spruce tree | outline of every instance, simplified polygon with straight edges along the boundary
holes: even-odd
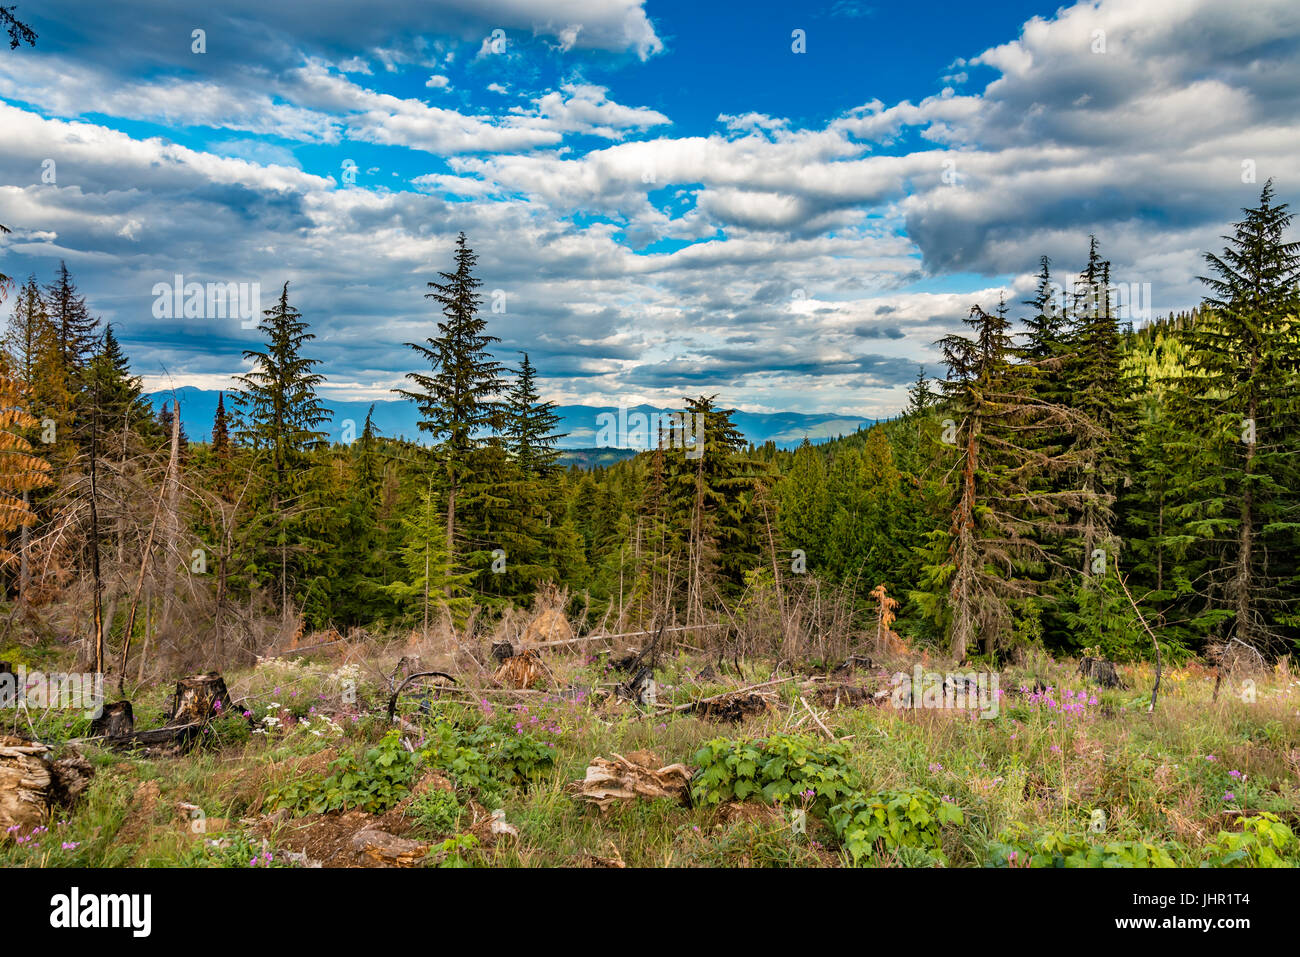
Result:
[[[424,343],[406,343],[430,364],[430,373],[414,372],[406,374],[418,389],[396,391],[415,402],[420,413],[419,429],[430,436],[438,488],[445,502],[446,551],[453,569],[460,566],[461,546],[457,539],[464,536],[471,551],[480,553],[491,544],[480,534],[463,535],[457,524],[461,496],[467,485],[477,485],[471,494],[491,494],[491,476],[484,475],[483,451],[486,433],[499,429],[502,417],[496,399],[502,387],[502,365],[493,358],[489,350],[499,339],[486,333],[486,320],[479,315],[481,297],[476,291],[482,282],[473,274],[477,259],[463,232],[458,236],[454,272],[440,272],[440,281],[431,281],[426,296],[439,304],[444,318],[437,323],[438,334],[427,338]]]
[[[64,368],[73,380],[89,364],[99,346],[98,319],[90,315],[84,296],[80,295],[65,262],[61,261],[54,281],[46,287],[45,300],[47,311],[59,337],[60,358]]]
[[[1277,640],[1295,640],[1299,574],[1295,550],[1300,537],[1300,448],[1294,422],[1300,403],[1297,357],[1300,353],[1300,304],[1296,293],[1300,270],[1300,243],[1286,241],[1285,234],[1293,218],[1286,204],[1275,204],[1271,180],[1264,186],[1258,206],[1245,209],[1222,253],[1205,255],[1211,273],[1201,279],[1211,290],[1199,319],[1187,333],[1189,375],[1174,382],[1171,406],[1182,438],[1170,448],[1190,465],[1174,514],[1195,545],[1185,573],[1203,602],[1192,611],[1210,626],[1220,605],[1232,615],[1232,637],[1256,649]]]
[[[258,329],[266,338],[265,351],[245,350],[242,356],[254,364],[250,372],[235,378],[241,387],[232,396],[238,410],[237,440],[251,449],[259,474],[265,507],[258,511],[258,525],[270,531],[270,543],[261,538],[258,550],[264,553],[273,542],[274,577],[283,611],[288,608],[292,580],[305,584],[318,563],[313,557],[326,549],[318,537],[323,509],[311,454],[325,445],[326,433],[317,428],[333,415],[316,394],[325,378],[312,370],[320,361],[302,356],[302,346],[315,338],[297,310],[289,304],[287,281],[273,308],[265,310]]]

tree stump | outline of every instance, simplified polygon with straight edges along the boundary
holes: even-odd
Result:
[[[215,716],[219,716],[223,709],[229,710],[230,697],[223,679],[216,671],[184,678],[177,682],[170,722],[177,725],[206,722]]]
[[[44,820],[49,810],[50,770],[43,758],[49,749],[45,745],[35,742],[26,742],[12,736],[0,736],[0,834],[15,826],[23,837]]]
[[[1093,680],[1103,687],[1116,688],[1121,686],[1121,680],[1113,663],[1102,659],[1086,657],[1080,661],[1079,672],[1085,679]]]
[[[52,807],[59,805],[69,806],[84,792],[94,772],[86,759],[74,750],[58,760],[49,760],[50,748],[45,744],[0,734],[0,839],[12,827],[16,827],[18,836],[26,836],[46,819]]]
[[[122,701],[105,705],[101,715],[92,721],[91,728],[91,737],[117,737],[131,734],[134,730],[133,711],[130,701]]]

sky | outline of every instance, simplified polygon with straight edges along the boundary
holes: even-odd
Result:
[[[460,230],[478,255],[489,328],[504,363],[529,353],[544,397],[562,404],[676,406],[684,395],[717,394],[725,407],[885,417],[901,409],[919,364],[941,376],[934,341],[957,328],[974,303],[991,309],[1004,296],[1019,315],[1044,254],[1064,284],[1080,270],[1093,233],[1140,319],[1196,305],[1203,258],[1271,176],[1282,201],[1300,202],[1300,3],[1101,0],[1061,7],[1023,2],[870,4],[856,0],[724,3],[641,0],[230,1],[225,2],[17,0],[16,14],[40,34],[35,48],[0,49],[0,224],[0,272],[47,281],[65,259],[95,314],[111,324],[147,388],[229,388],[259,336],[236,316],[167,314],[159,283],[247,283],[268,307],[284,285],[318,339],[304,347],[326,377],[327,398],[388,399],[419,360],[403,343],[437,334],[426,284],[450,265]]]

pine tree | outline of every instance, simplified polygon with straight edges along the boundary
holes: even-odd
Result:
[[[252,371],[235,379],[242,387],[233,394],[239,417],[236,433],[239,442],[250,447],[259,470],[266,505],[257,524],[273,526],[274,555],[277,568],[275,579],[283,611],[289,608],[290,581],[296,579],[305,586],[318,562],[312,557],[326,550],[319,538],[320,516],[324,509],[309,453],[324,447],[327,434],[317,428],[333,415],[316,394],[325,378],[312,370],[320,361],[302,356],[302,346],[314,339],[300,313],[289,304],[287,281],[275,306],[265,311],[258,328],[267,337],[265,351],[245,350],[242,357],[253,362]]]
[[[214,456],[219,463],[228,461],[231,453],[229,423],[224,403],[224,392],[219,392],[217,406],[215,411],[211,437],[211,449]]]
[[[531,363],[527,353],[522,353],[522,360],[514,382],[506,394],[503,438],[507,453],[529,479],[547,480],[554,476],[559,453],[555,448],[556,443],[567,434],[554,432],[559,419],[553,402],[541,402],[535,384],[536,369]]]
[[[463,623],[474,604],[468,594],[472,573],[459,573],[454,570],[446,546],[446,536],[442,521],[442,510],[431,486],[419,493],[418,504],[412,512],[402,519],[403,541],[400,551],[403,574],[401,579],[385,586],[383,590],[394,599],[405,613],[421,621],[426,634],[431,624],[446,613],[457,627]]]
[[[1294,424],[1300,401],[1297,358],[1300,353],[1300,309],[1296,286],[1300,275],[1300,244],[1283,239],[1293,217],[1286,204],[1275,204],[1271,180],[1262,190],[1259,205],[1245,210],[1221,254],[1206,254],[1211,275],[1201,278],[1211,290],[1201,317],[1187,334],[1190,374],[1174,383],[1171,406],[1182,438],[1169,451],[1184,456],[1190,467],[1173,514],[1196,543],[1186,573],[1203,600],[1198,613],[1211,625],[1217,604],[1232,612],[1233,637],[1254,648],[1296,635],[1296,598],[1300,575],[1295,556],[1300,527],[1300,448]]]
[[[1121,372],[1119,332],[1109,290],[1109,263],[1100,259],[1096,237],[1090,237],[1088,261],[1077,284],[1067,348],[1072,353],[1066,375],[1071,405],[1098,426],[1098,430],[1077,436],[1075,448],[1078,469],[1071,476],[1080,493],[1076,521],[1079,530],[1080,554],[1075,565],[1088,577],[1100,550],[1113,561],[1116,550],[1113,507],[1125,459],[1124,436],[1118,428],[1125,416],[1125,392]]]
[[[946,625],[954,657],[960,662],[977,639],[989,655],[1009,639],[1016,603],[1036,593],[1030,577],[1051,559],[1039,541],[1045,534],[1059,534],[1067,523],[1062,513],[1073,497],[1034,488],[1041,472],[1062,470],[1069,462],[1045,457],[1034,446],[1034,436],[1064,428],[1088,438],[1096,435],[1096,427],[1076,412],[1032,396],[1031,378],[1023,364],[1015,363],[1017,351],[1003,304],[993,315],[976,306],[966,320],[974,336],[951,335],[939,341],[949,375],[943,385],[947,400],[943,410],[953,416],[945,427],[958,459],[943,470],[954,477],[949,531],[930,536],[921,588],[912,595],[927,616]]]
[[[803,551],[807,569],[819,570],[827,568],[831,514],[831,505],[825,456],[805,438],[794,454],[792,464],[774,489],[778,505],[778,525],[783,542],[792,550]]]
[[[441,280],[428,283],[432,291],[425,296],[440,304],[444,318],[437,323],[438,336],[426,338],[426,344],[406,343],[430,363],[431,373],[407,373],[419,390],[396,390],[416,403],[421,415],[418,427],[431,438],[439,489],[446,502],[447,555],[453,567],[458,567],[461,554],[458,537],[472,538],[457,527],[459,499],[465,486],[476,483],[479,496],[490,495],[492,478],[484,473],[481,451],[486,443],[483,434],[501,426],[501,414],[495,399],[502,387],[502,365],[491,356],[489,347],[500,340],[486,333],[486,321],[478,313],[481,297],[476,291],[482,282],[473,274],[477,259],[462,232],[458,237],[454,272],[440,272]],[[480,553],[491,544],[478,534],[468,543],[472,551]]]
[[[162,435],[148,402],[143,395],[140,378],[131,374],[129,363],[110,327],[106,325],[97,354],[90,361],[89,374],[97,378],[96,388],[99,399],[100,414],[107,434],[120,436],[120,441],[106,443],[105,456],[109,458],[124,459],[131,450],[131,436],[140,436],[155,443],[161,441]]]
[[[761,521],[752,496],[760,482],[770,481],[759,463],[744,453],[748,445],[732,420],[735,411],[717,408],[716,395],[687,398],[679,423],[671,424],[667,436],[665,489],[670,520],[675,526],[675,537],[686,549],[674,562],[686,586],[685,609],[689,618],[700,617],[707,602],[742,587],[745,572],[760,564],[762,552]]]
[[[77,288],[65,263],[61,261],[54,281],[46,287],[45,300],[49,316],[58,334],[61,362],[68,375],[75,380],[79,372],[87,366],[96,352],[99,344],[98,319],[91,316],[83,296],[79,295]]]

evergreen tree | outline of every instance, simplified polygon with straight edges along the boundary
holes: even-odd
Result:
[[[45,301],[48,313],[58,335],[61,362],[68,375],[75,381],[79,372],[89,364],[99,345],[98,320],[90,315],[84,296],[79,295],[77,288],[65,263],[61,261],[54,281],[46,287]]]
[[[482,282],[473,274],[477,259],[462,232],[458,237],[454,272],[440,272],[441,280],[428,283],[432,291],[425,296],[439,303],[444,318],[437,324],[438,336],[426,338],[426,344],[406,343],[430,363],[431,373],[407,373],[418,390],[396,390],[416,403],[421,415],[418,428],[430,436],[439,489],[446,503],[446,550],[453,568],[459,566],[461,552],[457,537],[468,538],[470,550],[479,553],[489,544],[481,533],[467,536],[457,527],[459,499],[465,486],[474,484],[480,497],[491,492],[491,477],[485,475],[481,452],[485,444],[484,434],[501,426],[501,415],[495,399],[502,387],[502,365],[491,356],[489,347],[500,340],[486,333],[486,322],[478,313],[482,298],[476,291]]]
[[[403,542],[400,551],[403,574],[399,580],[384,586],[383,590],[397,602],[399,608],[411,618],[422,622],[425,631],[443,615],[449,615],[457,626],[463,623],[474,604],[467,591],[474,574],[455,572],[446,549],[446,537],[441,509],[432,486],[420,492],[417,507],[402,520]]]
[[[1185,574],[1203,601],[1196,612],[1210,625],[1219,606],[1232,612],[1233,637],[1254,648],[1276,639],[1296,639],[1296,605],[1300,573],[1295,562],[1300,537],[1300,448],[1294,423],[1300,404],[1297,358],[1300,354],[1300,306],[1296,292],[1300,271],[1300,244],[1283,239],[1293,217],[1286,204],[1275,204],[1271,180],[1263,189],[1258,206],[1246,209],[1221,254],[1206,254],[1210,275],[1202,278],[1210,290],[1203,314],[1187,334],[1190,374],[1175,382],[1171,405],[1182,438],[1169,449],[1191,465],[1173,513],[1187,535],[1197,540]]]
[[[527,353],[522,353],[522,360],[514,382],[506,394],[503,437],[506,449],[515,463],[529,479],[548,480],[554,475],[559,452],[555,448],[556,443],[567,434],[554,432],[559,419],[553,402],[541,402],[535,384],[536,369],[531,363]]]
[[[103,453],[109,458],[125,458],[130,449],[130,438],[137,435],[157,443],[162,436],[148,402],[142,393],[141,379],[130,372],[129,361],[121,349],[110,326],[106,326],[101,341],[99,350],[90,363],[90,374],[97,378],[96,388],[99,399],[100,414],[107,434],[121,436],[121,441],[107,444]]]
[[[219,392],[211,436],[211,451],[218,462],[228,462],[231,452],[229,421],[224,402],[224,392]],[[369,416],[366,423],[369,425]]]
[[[316,394],[325,378],[312,370],[320,361],[302,356],[302,346],[316,338],[288,299],[288,281],[275,305],[265,311],[258,327],[267,340],[265,351],[244,350],[243,359],[252,361],[253,370],[235,379],[242,387],[232,394],[238,410],[237,439],[251,448],[259,473],[265,506],[257,513],[259,526],[272,529],[274,579],[283,609],[288,609],[291,582],[297,580],[304,588],[319,564],[314,558],[326,549],[318,537],[324,508],[319,495],[319,484],[309,454],[324,446],[327,434],[317,428],[333,415]],[[267,544],[263,537],[258,551],[265,552]]]
[[[976,305],[966,321],[974,336],[951,335],[939,341],[948,370],[945,411],[951,414],[945,438],[958,457],[944,472],[953,476],[949,529],[930,536],[921,588],[911,596],[930,618],[945,623],[954,657],[960,662],[977,639],[988,655],[1009,639],[1016,604],[1036,592],[1029,578],[1051,559],[1038,540],[1044,533],[1059,534],[1067,522],[1062,513],[1072,497],[1033,488],[1040,472],[1065,469],[1067,461],[1045,458],[1029,439],[1047,430],[1068,429],[1086,437],[1095,435],[1095,426],[1071,410],[1035,399],[1025,367],[1014,362],[1017,352],[1004,306],[991,315]]]

